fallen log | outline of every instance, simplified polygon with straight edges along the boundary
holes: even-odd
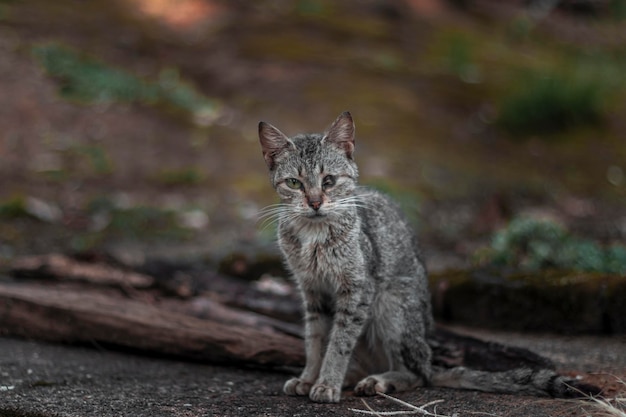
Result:
[[[148,275],[115,267],[104,263],[83,262],[60,254],[49,254],[47,255],[37,255],[20,258],[12,263],[11,270],[12,275],[23,278],[65,280],[83,282],[99,285],[139,288],[148,288],[154,285],[154,279]]]
[[[76,343],[89,343],[175,356],[186,359],[222,363],[238,363],[271,366],[303,366],[304,359],[299,301],[293,293],[280,295],[262,291],[254,285],[209,271],[186,269],[163,263],[153,265],[150,271],[143,270],[138,275],[147,279],[135,280],[133,271],[101,263],[91,263],[54,255],[20,260],[13,265],[12,275],[31,279],[0,284],[0,333],[53,341]],[[527,350],[483,341],[437,328],[432,337],[433,363],[446,367],[463,366],[491,372],[523,367],[536,369],[554,367],[550,361]],[[170,291],[166,285],[177,274],[183,274],[198,295],[181,297],[180,291]],[[45,284],[33,283],[37,279]],[[50,277],[55,278],[51,286]]]
[[[273,366],[298,366],[304,363],[303,340],[280,333],[243,326],[228,325],[209,320],[203,320],[186,315],[158,308],[153,305],[120,297],[114,297],[95,291],[62,289],[49,286],[29,283],[12,284],[0,283],[0,333],[44,340],[71,343],[91,343],[175,356],[194,360],[221,363],[234,363]]]
[[[215,271],[208,267],[204,268],[197,266],[182,265],[160,260],[152,260],[140,269],[142,273],[149,275],[155,278],[157,286],[166,293],[172,293],[168,288],[180,286],[176,283],[184,280],[191,283],[187,285],[192,287],[195,295],[202,295],[213,299],[224,305],[241,310],[250,311],[282,321],[293,322],[301,322],[301,302],[295,289],[285,294],[280,294],[270,291],[264,291],[258,288],[259,281],[248,281],[239,277],[227,276]],[[180,291],[174,291],[177,295]]]
[[[50,254],[21,257],[12,262],[9,273],[15,278],[36,281],[56,283],[81,283],[88,288],[105,287],[118,288],[138,299],[147,299],[157,295],[169,299],[173,296],[182,299],[188,299],[197,304],[195,297],[214,300],[224,306],[256,313],[260,316],[268,316],[282,322],[299,322],[301,314],[301,303],[296,294],[279,294],[260,290],[252,283],[239,278],[222,275],[208,268],[153,260],[136,271],[114,262],[103,261],[107,256],[95,256],[96,261],[89,261],[60,254]],[[206,306],[210,310],[217,310],[219,306]],[[181,309],[185,309],[182,303],[177,303]],[[145,290],[154,290],[151,294]],[[293,329],[286,333],[294,333]]]
[[[300,366],[304,364],[303,344],[297,326],[253,313],[230,308],[209,300],[194,299],[195,305],[188,301],[162,300],[155,305],[127,298],[118,292],[65,285],[50,286],[31,283],[0,283],[0,333],[44,340],[69,343],[94,343],[108,346],[176,356],[180,358],[219,363],[240,363],[273,366]],[[512,348],[500,344],[486,342],[438,328],[433,335],[433,362],[441,366],[464,366],[491,371],[525,367],[537,368],[552,367],[550,361],[525,349]]]
[[[276,331],[300,338],[303,338],[303,330],[301,325],[294,323],[283,321],[251,311],[242,310],[225,305],[206,296],[200,296],[186,300],[182,300],[170,298],[157,301],[159,307],[205,320],[208,319],[227,325],[241,325],[255,328],[261,331],[268,329],[272,331]]]

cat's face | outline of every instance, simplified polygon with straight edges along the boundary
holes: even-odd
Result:
[[[354,148],[354,127],[350,113],[343,113],[333,124],[326,134],[317,134],[299,135],[289,138],[273,126],[263,122],[259,124],[259,135],[265,159],[269,169],[272,183],[283,203],[280,208],[281,214],[286,215],[293,219],[306,219],[312,221],[319,221],[341,215],[346,209],[355,205],[354,191],[358,175],[358,171],[352,156]]]

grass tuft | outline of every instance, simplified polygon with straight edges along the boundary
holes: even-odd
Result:
[[[409,409],[407,410],[391,411],[383,412],[378,412],[372,409],[366,401],[362,400],[364,405],[367,409],[366,410],[350,408],[349,410],[356,413],[378,416],[414,415],[434,416],[441,417],[447,417],[444,415],[437,413],[435,406],[432,412],[427,410],[428,407],[438,404],[445,400],[435,400],[427,403],[421,406],[416,406],[396,398],[383,393],[379,393],[377,394]]]
[[[626,275],[626,247],[618,245],[605,247],[593,241],[582,239],[574,236],[561,226],[551,221],[528,218],[517,218],[510,222],[508,226],[495,233],[490,247],[481,251],[479,263],[502,267],[511,267],[529,271],[536,271],[553,268],[557,269]]]
[[[583,408],[584,411],[595,417],[626,417],[626,382],[619,378],[615,377],[620,384],[624,386],[624,390],[619,394],[613,398],[607,398],[600,396],[585,395],[581,392],[586,400],[588,400],[594,408],[596,412],[589,412]]]
[[[196,122],[205,124],[217,116],[218,106],[216,102],[211,100],[195,90],[192,85],[182,80],[176,68],[162,69],[158,80],[154,81],[142,78],[121,69],[114,68],[94,58],[79,53],[71,48],[52,43],[32,47],[32,53],[49,75],[57,79],[61,96],[67,99],[91,104],[124,103],[140,103],[148,105],[158,105],[191,114]]]
[[[154,175],[153,180],[157,183],[168,186],[175,186],[198,185],[205,179],[202,173],[198,168],[192,167],[186,167],[188,168],[176,169],[163,169]]]
[[[8,200],[0,203],[0,219],[13,219],[17,218],[28,217],[29,215],[26,205],[26,199],[22,196],[14,196]]]
[[[537,73],[526,77],[520,81],[519,88],[503,100],[497,122],[503,129],[515,136],[556,133],[583,126],[596,125],[601,123],[603,116],[606,91],[597,79],[578,75],[569,76],[561,74]]]

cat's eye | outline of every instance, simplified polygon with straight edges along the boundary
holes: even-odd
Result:
[[[286,184],[289,188],[294,189],[301,189],[302,187],[302,182],[294,178],[287,178],[285,181]]]
[[[331,175],[326,175],[328,176],[325,176],[322,183],[322,187],[325,189],[329,188],[335,185],[336,181],[335,177]]]

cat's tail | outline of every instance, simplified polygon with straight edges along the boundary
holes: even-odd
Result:
[[[560,398],[579,398],[600,393],[600,388],[584,383],[576,379],[561,375],[550,369],[540,369],[520,368],[497,372],[481,371],[463,367],[446,368],[434,367],[431,386],[475,390],[486,392],[520,394],[539,396],[548,396]]]

